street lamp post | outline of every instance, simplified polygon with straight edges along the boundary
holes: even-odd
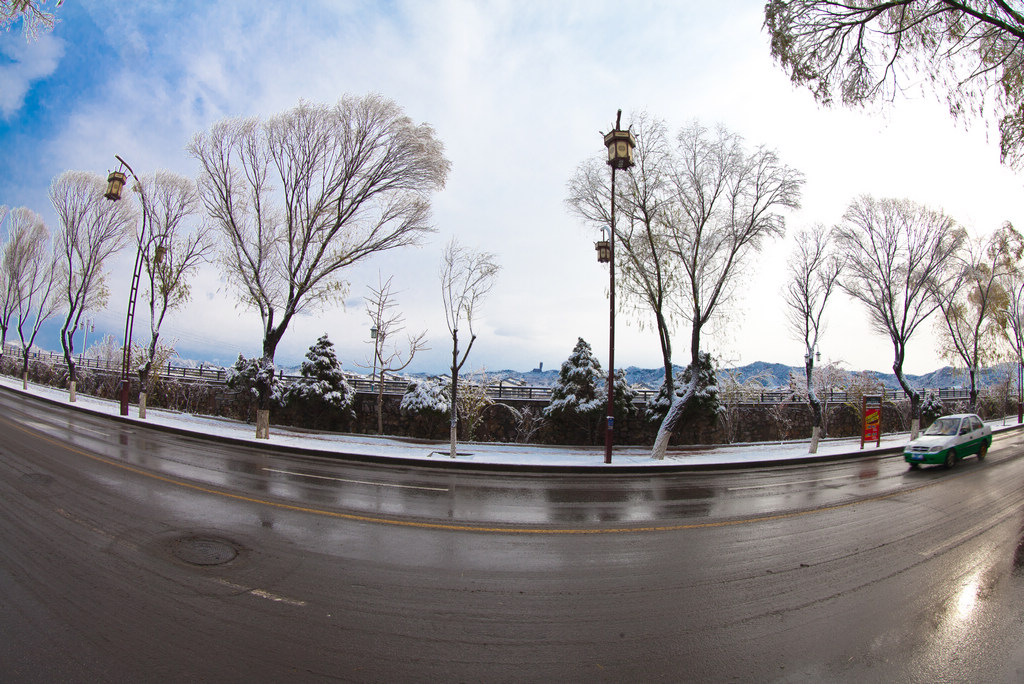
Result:
[[[614,381],[615,377],[614,354],[615,330],[615,260],[614,256],[615,234],[615,180],[616,170],[624,170],[633,166],[633,152],[636,142],[635,138],[630,131],[621,129],[621,108],[617,113],[615,128],[603,137],[608,154],[607,162],[611,168],[611,199],[610,232],[606,252],[601,242],[597,244],[599,261],[603,261],[602,256],[606,256],[609,267],[610,284],[609,289],[610,308],[609,323],[609,354],[607,414],[607,421],[605,443],[605,463],[610,465],[612,458],[614,419]]]
[[[128,164],[119,155],[114,156],[122,166],[116,171],[110,172],[108,176],[108,188],[104,196],[107,200],[116,201],[121,200],[121,192],[127,180],[125,170],[135,181],[137,190],[142,198],[142,220],[126,315],[120,396],[120,415],[127,416],[129,412],[130,379],[129,375],[131,346],[135,307],[144,253],[149,248],[146,241],[147,207],[141,181]],[[163,255],[163,247],[159,246],[154,257],[158,263]]]

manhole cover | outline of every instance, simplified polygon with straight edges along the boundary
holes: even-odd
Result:
[[[229,543],[219,539],[200,537],[187,537],[174,541],[172,548],[173,555],[180,560],[193,565],[210,566],[224,564],[236,558],[238,551]]]

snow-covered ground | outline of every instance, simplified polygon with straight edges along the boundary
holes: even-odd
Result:
[[[484,443],[459,443],[457,461],[463,463],[500,464],[535,466],[633,467],[702,466],[797,461],[801,459],[890,452],[908,442],[908,433],[883,434],[880,447],[870,444],[861,451],[859,438],[822,440],[816,455],[808,454],[809,441],[761,443],[695,448],[670,449],[664,461],[652,460],[649,448],[615,446],[611,465],[604,465],[604,447],[570,447]],[[272,426],[270,440],[255,440],[255,426],[232,420],[186,414],[160,409],[148,409],[146,420],[137,419],[138,407],[133,403],[128,419],[152,425],[157,425],[258,444],[301,448],[332,453],[356,454],[366,456],[451,462],[447,442],[430,442],[364,435],[319,433]],[[119,403],[80,394],[75,404],[79,409],[119,417]],[[29,383],[28,394],[68,404],[68,391]],[[987,423],[996,431],[1017,426],[1015,416]],[[22,381],[0,375],[0,385],[22,392]]]

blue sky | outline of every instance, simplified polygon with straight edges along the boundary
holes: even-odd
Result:
[[[191,136],[227,116],[271,116],[305,100],[333,103],[343,94],[380,93],[398,102],[412,119],[433,125],[453,165],[448,186],[434,197],[435,234],[423,246],[390,252],[350,270],[347,304],[295,320],[279,347],[277,362],[294,365],[319,335],[328,332],[346,369],[359,370],[371,351],[363,298],[379,276],[393,276],[408,332],[427,331],[430,350],[421,354],[411,370],[442,371],[450,354],[438,282],[441,248],[453,235],[468,246],[493,252],[503,268],[497,285],[478,313],[477,339],[467,370],[558,368],[581,335],[607,359],[607,271],[594,257],[595,234],[565,210],[566,183],[581,160],[604,154],[600,132],[610,129],[617,109],[651,112],[677,129],[694,119],[725,125],[753,144],[767,144],[807,176],[802,209],[786,216],[789,232],[817,222],[835,223],[856,194],[903,197],[946,210],[975,233],[989,232],[1006,219],[1024,227],[1020,177],[999,166],[996,138],[980,121],[968,129],[951,121],[942,103],[911,88],[906,98],[883,110],[823,110],[772,64],[762,26],[763,0],[688,2],[439,1],[266,3],[210,2],[109,3],[71,0],[58,9],[57,29],[29,45],[17,29],[0,35],[0,204],[31,207],[56,225],[46,192],[51,179],[66,169],[109,171],[119,153],[141,174],[163,168],[191,175],[197,168],[184,150]],[[734,304],[724,311],[706,345],[726,365],[762,360],[799,365],[804,351],[786,330],[781,294],[791,238],[771,245],[745,272]],[[240,307],[212,265],[195,275],[191,305],[169,318],[164,330],[183,356],[229,362],[240,352],[252,356],[261,348],[259,316]],[[821,346],[823,360],[838,360],[853,368],[890,369],[892,353],[889,341],[870,332],[861,307],[839,296]],[[623,313],[617,321],[616,365],[660,366],[659,343],[648,321]],[[96,314],[98,330],[121,336],[133,254],[124,253],[111,267],[109,306]],[[931,325],[925,324],[908,352],[907,371],[924,373],[940,365]],[[59,348],[54,325],[38,341],[44,348]],[[676,356],[686,358],[687,332],[678,330]]]

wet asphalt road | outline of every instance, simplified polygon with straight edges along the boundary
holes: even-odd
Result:
[[[826,465],[651,475],[524,474],[355,464],[234,446],[112,421],[0,391],[0,680],[19,682],[92,681],[807,681],[1023,681],[1024,664],[1024,434],[999,436],[984,463],[969,458],[953,470],[908,471],[898,458],[876,458]]]

